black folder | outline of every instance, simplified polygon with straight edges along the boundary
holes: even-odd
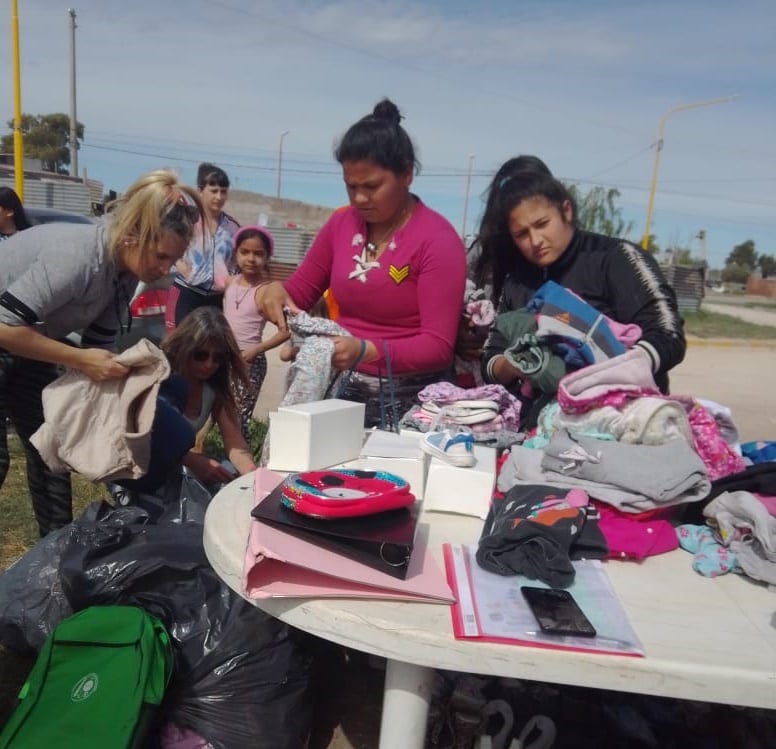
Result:
[[[252,511],[252,517],[277,529],[303,539],[397,578],[406,579],[410,557],[413,549],[418,518],[420,513],[420,503],[416,502],[409,507],[358,517],[334,519],[320,519],[297,513],[281,504],[281,486],[277,486]]]

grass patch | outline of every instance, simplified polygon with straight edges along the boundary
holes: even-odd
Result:
[[[252,420],[249,426],[249,445],[254,461],[258,464],[261,454],[264,442],[268,429],[268,422]],[[203,451],[208,456],[218,459],[224,458],[225,452],[222,436],[218,427],[214,425],[210,430],[204,440]]]
[[[0,491],[0,508],[3,518],[0,524],[0,570],[4,569],[38,540],[38,529],[33,512],[26,479],[26,463],[20,441],[15,434],[8,434],[8,444],[11,461],[6,479]],[[80,514],[84,508],[94,501],[108,498],[108,492],[103,484],[90,482],[77,474],[72,475],[74,517]]]
[[[693,313],[685,313],[684,318],[684,326],[685,334],[701,338],[728,338],[758,340],[776,340],[776,327],[759,325],[749,323],[728,315],[704,311]]]

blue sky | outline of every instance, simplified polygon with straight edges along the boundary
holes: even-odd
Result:
[[[424,167],[413,189],[460,230],[466,212],[468,233],[476,228],[488,179],[503,160],[523,152],[541,156],[558,176],[587,188],[598,185],[620,189],[622,210],[635,225],[630,238],[638,242],[643,231],[660,117],[673,107],[738,94],[736,101],[674,113],[667,120],[651,229],[662,246],[678,243],[699,252],[698,230],[705,229],[707,258],[717,268],[735,244],[753,238],[759,252],[776,255],[776,6],[772,0],[683,0],[557,2],[372,0],[183,0],[176,2],[73,0],[77,16],[77,116],[86,128],[78,166],[118,191],[145,171],[165,165],[177,169],[185,181],[193,181],[197,163],[207,158],[225,167],[236,187],[275,195],[279,138],[283,131],[282,196],[336,207],[346,200],[340,172],[330,153],[338,136],[386,94],[400,106]],[[69,6],[50,0],[19,0],[23,112],[69,112]],[[0,16],[0,120],[13,117],[10,45],[10,11]],[[472,174],[466,211],[466,177],[471,155]]]

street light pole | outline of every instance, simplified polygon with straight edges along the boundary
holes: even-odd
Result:
[[[651,181],[645,224],[645,228],[642,240],[641,247],[646,250],[649,245],[649,241],[651,221],[658,170],[663,144],[663,136],[666,122],[671,115],[681,111],[728,102],[738,98],[738,94],[733,96],[723,97],[685,104],[673,108],[664,113],[660,120],[656,145],[656,150]]]
[[[465,242],[466,236],[466,232],[467,218],[469,199],[472,169],[474,154],[469,154],[468,159],[464,205],[461,236],[463,241]]]
[[[78,153],[76,102],[76,10],[71,8],[67,10],[70,17],[70,124],[69,143],[70,165],[70,175],[78,177]]]
[[[278,200],[281,196],[282,167],[282,157],[283,143],[285,136],[289,134],[290,130],[286,130],[281,133],[279,141],[278,152],[277,177],[277,188],[276,193]]]

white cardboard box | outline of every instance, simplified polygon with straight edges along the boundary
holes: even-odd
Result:
[[[338,399],[329,399],[279,408],[277,412],[269,413],[270,423],[269,429],[270,445],[269,469],[280,471],[298,471],[320,469],[358,458],[362,446],[364,431],[363,427],[365,408],[364,404]]]
[[[439,458],[432,457],[429,464],[424,495],[424,511],[440,511],[474,516],[484,519],[487,515],[490,505],[496,477],[496,449],[475,444],[473,449],[477,461],[474,466],[466,468],[451,465]]]
[[[420,447],[418,439],[414,436],[401,435],[391,432],[376,430],[369,433],[359,456],[358,467],[367,470],[382,470],[396,475],[408,481],[411,491],[418,500],[423,500],[429,457]]]

